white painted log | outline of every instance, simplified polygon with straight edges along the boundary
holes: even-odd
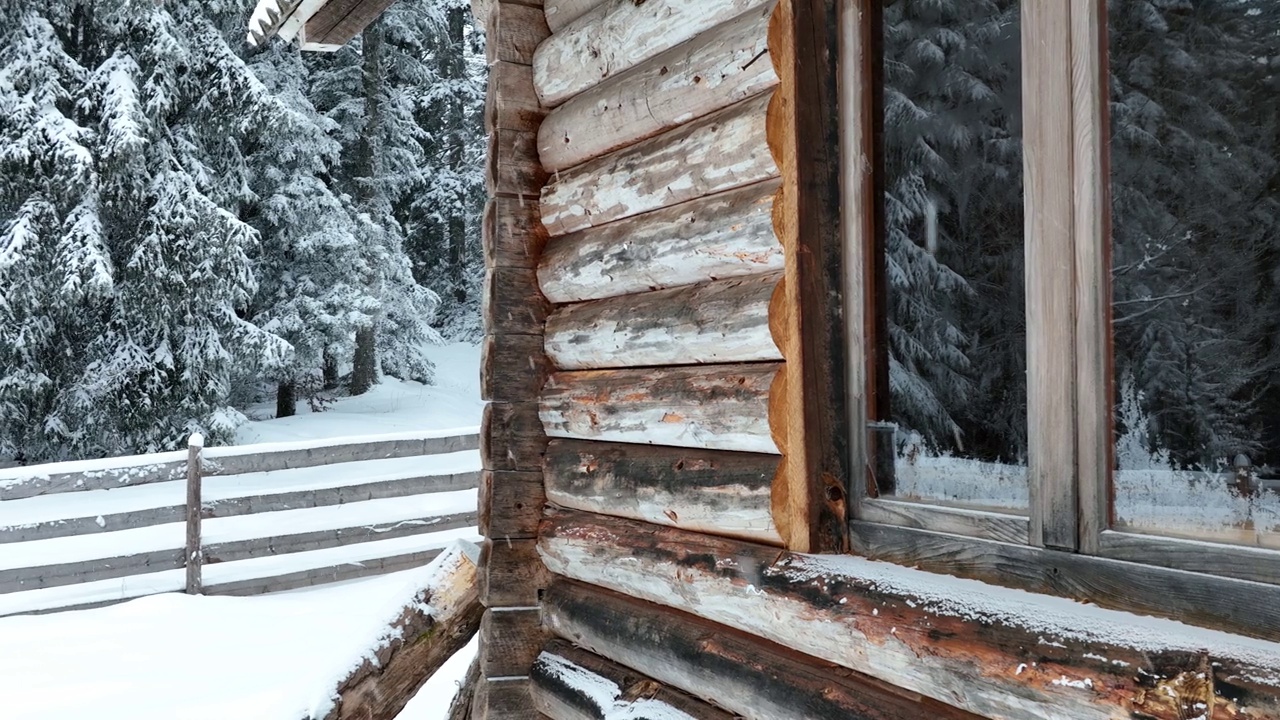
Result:
[[[596,226],[776,177],[779,171],[767,147],[766,113],[771,94],[765,93],[702,119],[554,176],[543,190],[540,208],[544,225],[553,237]]]
[[[782,274],[771,274],[738,278],[564,306],[546,320],[545,345],[547,355],[558,368],[567,370],[766,361],[782,360],[769,328],[769,302]]]
[[[605,0],[544,0],[544,9],[548,26],[554,32],[558,32],[601,4]]]
[[[562,303],[617,296],[720,279],[764,273],[783,269],[784,254],[772,227],[772,205],[780,185],[775,179],[737,190],[701,199],[554,239],[543,254],[537,274],[543,294],[552,302]]]
[[[646,0],[607,0],[544,42],[538,49],[533,59],[536,87],[545,107],[554,107],[610,77],[619,74],[664,51],[685,42],[710,29],[771,0]]]
[[[650,59],[623,76],[617,76],[577,96],[552,111],[540,128],[538,144],[542,165],[550,172],[566,169],[694,120],[766,91],[779,83],[771,61],[767,56],[767,29],[774,2],[770,2]]]
[[[771,363],[766,364],[704,366],[635,370],[604,370],[555,373],[544,386],[539,413],[548,436],[556,437],[778,454],[768,423],[769,388],[782,365]]]

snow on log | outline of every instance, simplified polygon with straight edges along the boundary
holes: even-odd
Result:
[[[771,515],[771,487],[780,460],[777,455],[685,449],[583,441],[555,440],[548,445],[544,474],[548,501],[562,507],[672,526],[691,531],[748,539],[776,545],[782,544]]]
[[[539,131],[538,143],[541,162],[550,173],[563,170],[671,129],[761,93],[777,85],[778,78],[767,58],[767,26],[773,3],[769,2],[688,42],[649,59],[629,73],[614,77],[551,111]]]
[[[561,640],[552,640],[545,647],[533,666],[533,701],[539,711],[553,720],[628,720],[636,718],[660,718],[664,720],[734,720],[732,715],[658,683],[631,670],[579,649]]]
[[[607,0],[541,44],[533,58],[536,86],[544,106],[553,107],[599,83],[745,12],[764,4],[770,0],[681,0]]]
[[[771,213],[779,184],[774,179],[736,190],[691,201],[551,240],[543,254],[537,271],[542,291],[551,302],[563,303],[623,295],[720,279],[782,270],[784,253],[773,232]]]
[[[605,0],[544,0],[543,5],[548,25],[553,32],[558,32],[602,3]]]
[[[835,718],[856,718],[860,720],[918,720],[924,716],[938,720],[978,720],[972,714],[887,687],[829,663],[798,655],[780,646],[689,615],[579,583],[559,581],[547,591],[544,607],[545,624],[556,634],[588,650],[627,667],[640,668],[656,680],[689,693],[750,720],[825,720]]]
[[[769,303],[782,273],[773,273],[561,306],[547,321],[545,332],[546,353],[559,369],[579,369],[723,363],[782,360],[769,327]]]
[[[779,173],[766,144],[766,111],[771,94],[766,93],[694,122],[557,175],[542,191],[541,208],[543,223],[553,237],[618,220],[775,177]]]
[[[1159,720],[1211,717],[1216,720],[1273,717],[1280,711],[1280,649],[1275,644],[1155,618],[849,556],[818,556],[778,551],[774,548],[631,521],[567,511],[552,511],[543,523],[539,550],[549,571],[642,600],[694,614],[990,718],[1052,717],[1063,720],[1138,717]],[[664,662],[613,660],[656,673]],[[563,633],[553,611],[548,615],[552,632]],[[555,592],[548,596],[548,607],[557,605]]]
[[[770,388],[781,367],[777,363],[627,370],[601,370],[554,373],[544,387],[540,405],[540,415],[548,436],[697,448],[769,453],[778,452],[767,423]]]
[[[430,580],[405,607],[398,618],[386,627],[381,644],[336,688],[337,705],[325,716],[325,720],[393,720],[425,682],[455,653],[467,644],[479,627],[482,611],[477,584],[479,549],[470,543],[460,542],[435,560]]]

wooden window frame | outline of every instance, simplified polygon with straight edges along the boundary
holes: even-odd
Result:
[[[840,0],[838,81],[841,124],[841,201],[846,362],[848,468],[862,468],[848,478],[850,542],[853,552],[871,558],[1146,614],[1162,615],[1269,640],[1280,640],[1280,552],[1111,530],[1112,406],[1109,187],[1105,0],[1022,0],[1023,103],[1027,273],[1028,413],[1030,500],[1027,515],[975,510],[868,496],[871,469],[866,427],[873,406],[879,331],[875,309],[883,306],[874,274],[880,243],[882,178],[878,168],[881,29],[879,0]]]

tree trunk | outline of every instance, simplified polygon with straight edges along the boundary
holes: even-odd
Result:
[[[340,384],[340,376],[337,358],[326,348],[323,357],[323,390],[335,390]]]
[[[453,287],[453,299],[460,304],[467,300],[466,263],[466,226],[464,197],[459,197],[459,206],[450,214],[447,225],[447,234],[449,246],[449,280]],[[465,36],[466,16],[469,10],[465,5],[449,9],[448,20],[448,41],[451,46],[445,60],[446,80],[464,81],[467,71],[465,60]],[[447,123],[449,164],[452,171],[458,175],[465,173],[465,110],[463,97],[457,97],[450,105]]]
[[[472,705],[480,674],[480,664],[478,656],[472,662],[462,684],[459,688],[450,705],[447,716],[447,720],[472,720]]]
[[[376,342],[376,333],[372,325],[358,329],[356,336],[356,347],[354,357],[352,374],[349,389],[351,396],[360,395],[370,390],[377,381]]]
[[[291,381],[286,382],[282,382],[278,384],[276,400],[276,419],[294,416],[297,412],[297,399],[296,384]]]

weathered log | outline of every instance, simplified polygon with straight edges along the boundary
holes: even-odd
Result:
[[[440,556],[433,564],[430,580],[405,607],[400,616],[387,627],[372,659],[367,659],[337,686],[338,703],[327,716],[327,720],[353,719],[364,720],[393,720],[423,684],[455,653],[468,643],[479,627],[482,611],[476,582],[478,550],[474,545],[461,543]]]
[[[629,669],[606,660],[561,640],[551,640],[543,649],[534,665],[532,680],[533,699],[538,710],[554,720],[626,720],[634,718],[679,718],[683,720],[734,720],[732,715],[658,683]]]
[[[771,272],[783,269],[783,252],[773,232],[771,213],[779,182],[771,180],[553,239],[547,246],[539,264],[538,275],[542,291],[551,302],[562,303],[617,296],[720,279]]]
[[[547,113],[540,105],[533,88],[532,69],[527,65],[510,62],[498,61],[490,66],[488,91],[486,95],[485,117],[486,129],[490,133],[497,129],[537,132]]]
[[[501,61],[527,65],[532,64],[536,49],[551,35],[542,8],[497,0],[493,0],[488,19],[485,44],[487,57],[490,64]]]
[[[549,574],[539,558],[535,539],[497,539],[485,541],[482,547],[481,576],[480,585],[482,602],[489,608],[510,607],[529,607],[538,605],[540,591],[549,584]]]
[[[605,0],[544,0],[544,8],[547,23],[553,32],[557,32],[584,15],[603,2]]]
[[[555,440],[548,445],[545,463],[545,483],[548,500],[562,507],[633,519],[695,531],[742,538],[776,545],[782,544],[771,515],[771,487],[780,458],[775,455],[666,448],[594,442]]]
[[[833,717],[854,720],[917,720],[924,716],[942,719],[975,718],[971,714],[937,703],[899,694],[832,664],[797,655],[773,643],[686,614],[582,584],[558,581],[548,590],[544,606],[546,622],[553,632],[605,657],[650,674],[655,678],[751,720],[826,720]]]
[[[534,271],[530,269],[492,267],[487,271],[482,293],[482,315],[486,332],[492,334],[515,334],[531,335],[542,334],[550,306],[540,292]]]
[[[487,153],[488,161],[486,177],[486,185],[490,196],[515,195],[536,198],[546,182],[548,176],[536,158],[536,134],[531,131],[506,130],[499,128],[490,133]]]
[[[537,200],[525,197],[498,197],[490,199],[486,207],[483,223],[483,242],[486,267],[532,268],[536,266],[547,240],[547,232],[541,223]]]
[[[548,436],[672,446],[771,453],[778,451],[768,428],[768,404],[771,385],[780,369],[777,363],[632,370],[606,370],[554,373],[543,389],[539,412]]]
[[[425,508],[422,516],[376,524],[365,523],[348,527],[299,532],[238,540],[221,541],[211,538],[213,534],[207,528],[203,553],[206,563],[211,564],[340,547],[362,543],[472,527],[476,522],[475,510],[447,515],[433,515]],[[411,500],[420,507],[423,503],[423,495]]]
[[[539,147],[541,162],[549,172],[560,171],[694,120],[770,89],[777,84],[777,76],[767,58],[767,22],[774,3],[770,2],[650,59],[623,76],[617,76],[569,100],[547,116],[539,131]]]
[[[544,225],[554,237],[776,177],[777,169],[766,145],[765,112],[771,94],[765,93],[689,124],[559,174],[542,192],[541,211]]]
[[[479,655],[482,676],[490,678],[527,676],[547,636],[541,627],[540,612],[537,607],[524,608],[495,608],[487,610],[481,623],[482,641]]]
[[[535,400],[551,366],[545,355],[542,335],[487,335],[482,343],[481,390],[482,399],[493,402],[521,402]]]
[[[483,678],[477,683],[472,712],[473,720],[544,720],[534,707],[530,693],[530,682],[527,677],[511,678]]]
[[[480,451],[484,469],[497,471],[536,471],[540,469],[547,442],[547,438],[538,415],[538,406],[536,402],[490,403],[485,406],[482,424]]]
[[[562,31],[540,45],[533,59],[538,94],[546,107],[555,107],[571,97],[660,53],[762,4],[769,0],[651,0],[641,3],[630,0],[606,0]]]
[[[1269,717],[1280,710],[1280,685],[1259,678],[1275,677],[1280,658],[1274,647],[1217,631],[1191,630],[1185,625],[878,563],[851,556],[812,556],[646,524],[556,510],[544,521],[539,549],[550,571],[639,599],[689,612],[990,718],[1044,717],[1099,720],[1123,717],[1174,720],[1201,716],[1208,706],[1212,718]],[[654,665],[614,659],[649,672]]]
[[[769,328],[769,303],[781,275],[775,273],[580,303],[563,307],[547,320],[545,345],[549,359],[561,370],[770,361],[782,359]]]
[[[473,716],[472,711],[476,688],[480,680],[480,668],[478,658],[475,658],[470,665],[462,683],[450,704],[445,720],[472,720]]]
[[[545,502],[542,472],[483,471],[479,496],[479,531],[486,537],[500,540],[514,538],[535,538]]]

